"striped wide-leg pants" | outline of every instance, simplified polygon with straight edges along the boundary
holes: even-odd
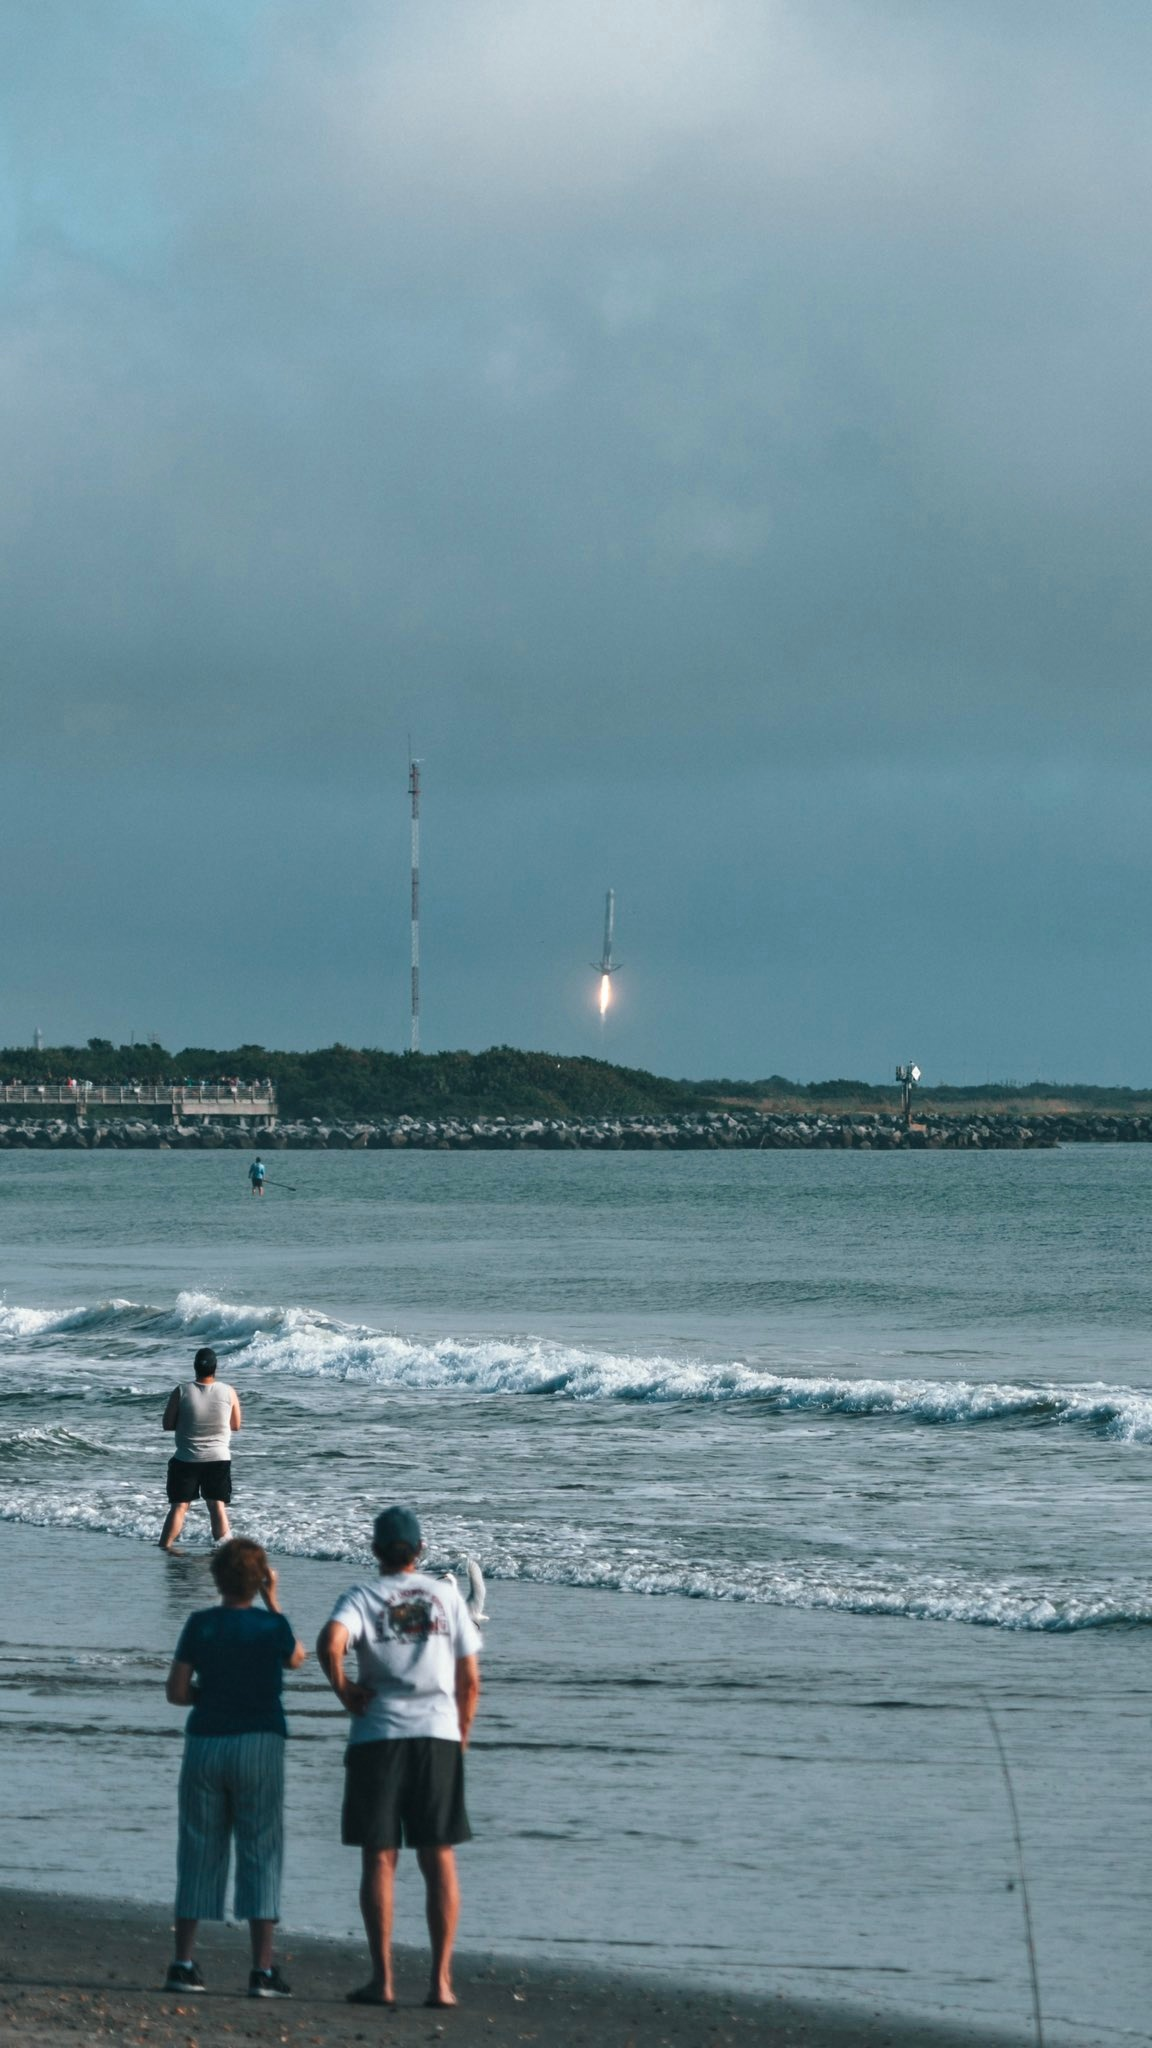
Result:
[[[234,1915],[238,1919],[278,1919],[283,1851],[284,1736],[265,1732],[212,1737],[186,1736],[178,1796],[179,1821],[175,1915],[178,1919],[225,1919],[227,1883],[232,1837],[236,1846]]]

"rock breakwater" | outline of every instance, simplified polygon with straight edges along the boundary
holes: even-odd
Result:
[[[282,1150],[606,1150],[847,1149],[870,1150],[1045,1149],[1065,1142],[1152,1143],[1152,1116],[1086,1113],[1043,1114],[997,1113],[969,1116],[925,1114],[907,1128],[896,1115],[865,1113],[806,1114],[742,1110],[641,1117],[588,1119],[443,1116],[438,1118],[400,1117],[369,1122],[339,1120],[280,1123],[275,1130],[240,1120],[178,1124],[123,1118],[96,1121],[31,1118],[0,1123],[0,1150],[132,1149],[273,1151]]]

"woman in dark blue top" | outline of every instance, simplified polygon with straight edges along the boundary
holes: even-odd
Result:
[[[200,1918],[225,1919],[228,1869],[233,1836],[236,1849],[235,1917],[249,1919],[252,1944],[251,1997],[284,1997],[290,1990],[272,1960],[282,1861],[285,1721],[281,1698],[283,1670],[298,1668],[306,1653],[276,1601],[276,1576],[261,1545],[242,1537],[223,1544],[212,1557],[211,1572],[221,1595],[220,1605],[191,1615],[180,1636],[165,1687],[170,1704],[190,1706],[180,1781],[175,1957],[169,1969],[165,1989],[196,1993],[205,1987],[192,1953]]]

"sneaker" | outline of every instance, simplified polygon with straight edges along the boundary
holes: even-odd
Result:
[[[284,1979],[277,1966],[267,1971],[253,1969],[249,1974],[248,1996],[252,1998],[286,1998],[292,1995],[291,1988]]]
[[[180,1963],[174,1961],[169,1965],[164,1987],[166,1992],[189,1993],[202,1993],[205,1989],[204,1982],[196,1963]]]

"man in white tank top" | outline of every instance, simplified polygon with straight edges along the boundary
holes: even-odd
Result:
[[[242,1427],[240,1403],[234,1388],[216,1379],[217,1360],[214,1351],[205,1346],[194,1354],[195,1380],[176,1387],[170,1395],[163,1416],[162,1429],[175,1433],[175,1453],[168,1463],[167,1478],[169,1509],[159,1541],[161,1549],[170,1550],[182,1532],[189,1503],[201,1497],[207,1506],[214,1540],[220,1543],[229,1537],[230,1527],[227,1509],[232,1497],[231,1464],[231,1435]]]

